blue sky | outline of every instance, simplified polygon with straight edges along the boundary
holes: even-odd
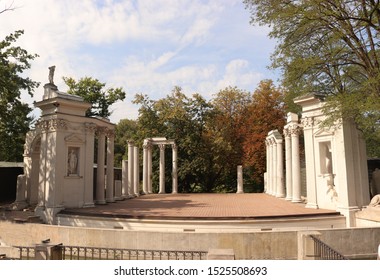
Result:
[[[107,0],[101,1],[79,0],[0,0],[0,9],[11,2],[17,9],[0,15],[0,38],[20,28],[26,32],[17,43],[30,52],[39,54],[27,75],[42,84],[33,97],[23,96],[23,99],[31,104],[41,99],[43,91],[41,86],[47,82],[48,66],[56,65],[55,82],[61,91],[68,90],[62,80],[63,75],[78,79],[87,75],[106,83],[108,87],[122,87],[127,93],[126,99],[114,105],[111,120],[116,123],[123,118],[138,118],[138,107],[131,103],[136,93],[145,93],[153,99],[165,97],[176,85],[181,87],[186,95],[198,93],[209,99],[220,90],[228,86],[233,86],[253,92],[261,79],[271,79],[275,81],[279,78],[277,73],[267,69],[275,45],[274,41],[267,38],[269,28],[249,25],[250,16],[241,0],[129,0]],[[38,117],[38,110],[33,113]]]

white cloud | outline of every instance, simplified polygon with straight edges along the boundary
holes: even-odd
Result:
[[[267,54],[274,45],[266,37],[269,28],[250,26],[248,14],[240,0],[154,0],[106,0],[102,1],[80,0],[51,1],[47,0],[15,0],[16,11],[4,13],[0,17],[0,38],[17,29],[24,29],[25,33],[18,43],[30,52],[41,55],[32,64],[32,69],[26,74],[43,84],[47,82],[48,66],[57,65],[55,82],[62,91],[66,89],[61,79],[62,76],[80,77],[91,76],[107,83],[107,86],[123,87],[128,94],[127,99],[113,106],[113,121],[125,117],[137,116],[137,108],[130,103],[134,94],[140,92],[148,94],[151,98],[156,99],[166,96],[176,84],[181,86],[186,94],[192,94],[196,92],[208,97],[227,86],[234,85],[247,90],[253,90],[260,79],[264,78],[265,68],[268,62]],[[40,100],[43,94],[40,87],[33,100]]]

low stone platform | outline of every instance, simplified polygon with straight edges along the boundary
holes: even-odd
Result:
[[[164,194],[166,195],[152,194],[104,205],[98,205],[92,208],[66,209],[58,214],[58,224],[68,226],[100,227],[136,230],[193,231],[216,231],[221,230],[225,231],[270,230],[280,228],[322,228],[345,227],[345,218],[337,212],[330,210],[305,208],[305,203],[294,203],[265,194]]]

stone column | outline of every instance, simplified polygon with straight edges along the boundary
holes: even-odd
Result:
[[[128,180],[128,160],[122,160],[122,198],[125,199],[129,197]]]
[[[317,201],[317,188],[315,179],[316,177],[315,158],[315,154],[313,140],[313,132],[314,120],[311,116],[306,118],[302,118],[302,122],[304,135],[305,149],[306,172],[307,192],[307,201],[306,208],[311,208],[315,209],[319,208]]]
[[[277,188],[276,197],[282,198],[285,197],[284,181],[283,170],[283,142],[281,134],[277,131],[276,132],[276,146],[277,152],[276,150],[277,157],[276,174],[276,178]]]
[[[139,196],[139,189],[140,181],[139,170],[139,149],[136,145],[134,148],[134,194],[137,196]]]
[[[144,140],[143,149],[143,190],[143,194],[148,194],[148,145],[149,145],[148,141]]]
[[[104,172],[105,162],[105,133],[104,128],[98,128],[97,135],[98,133],[98,144],[97,165],[97,174],[96,195],[96,201],[94,201],[98,204],[104,204],[106,203],[105,199],[105,195],[104,191],[105,187],[105,176]]]
[[[94,207],[94,162],[95,140],[96,124],[92,123],[85,123],[84,125],[86,136],[86,148],[85,152],[86,156],[84,160],[85,160],[84,181],[85,186],[84,197],[84,207]]]
[[[135,196],[134,189],[134,142],[132,141],[128,141],[128,190],[130,198]]]
[[[238,165],[240,166],[237,166],[237,192],[235,192],[239,194],[244,193],[243,186],[243,169],[242,165]]]
[[[265,140],[266,152],[266,172],[264,174],[264,191],[265,193],[269,193],[269,184],[268,180],[269,166],[269,144],[267,139]]]
[[[292,199],[292,157],[291,140],[291,136],[290,131],[288,127],[285,127],[284,131],[285,141],[285,152],[286,172],[286,200],[291,201]]]
[[[151,143],[148,147],[147,165],[147,184],[148,192],[149,194],[153,193],[152,188],[152,146]]]
[[[177,194],[178,192],[178,172],[177,167],[178,169],[177,162],[178,152],[178,148],[176,144],[172,144],[172,192],[173,194]]]
[[[299,137],[300,129],[298,125],[299,124],[295,124],[290,127],[291,133],[291,138],[292,146],[291,144],[292,154],[292,181],[293,185],[292,194],[292,202],[301,202],[301,182],[300,163],[299,142]]]
[[[107,176],[106,195],[106,201],[109,202],[115,202],[114,195],[114,131],[112,130],[108,130],[107,133],[107,167],[106,171]]]
[[[270,139],[272,140],[272,185],[273,189],[272,190],[272,194],[273,196],[277,196],[277,144],[274,138]]]
[[[273,191],[273,184],[272,177],[273,179],[272,161],[273,157],[272,154],[273,149],[272,148],[272,142],[270,138],[268,137],[267,136],[268,148],[269,155],[268,158],[268,172],[267,176],[268,188],[268,194],[271,195],[272,195]]]
[[[159,171],[160,172],[159,177],[159,194],[165,194],[165,144],[160,144],[159,146],[160,152]]]

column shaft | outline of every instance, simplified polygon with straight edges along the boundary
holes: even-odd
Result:
[[[128,141],[128,190],[130,197],[134,197],[135,196],[134,189],[134,145],[133,141]]]
[[[159,169],[160,174],[159,179],[159,194],[164,194],[165,192],[165,146],[164,144],[160,144],[159,146],[160,150],[160,154]]]
[[[178,193],[178,172],[177,168],[178,168],[177,164],[178,150],[176,145],[174,143],[172,146],[172,193],[174,194]]]
[[[104,172],[105,164],[105,135],[103,130],[99,130],[101,131],[98,131],[98,144],[97,165],[97,174],[96,195],[96,203],[99,204],[105,204],[105,195],[104,191],[105,187],[105,176]]]
[[[277,181],[277,190],[276,197],[282,198],[285,197],[284,181],[283,174],[283,151],[282,147],[283,147],[282,143],[282,139],[276,139],[277,143],[276,147],[277,149],[277,168],[276,172],[277,178],[276,183]]]
[[[285,152],[286,172],[286,200],[292,201],[292,157],[291,140],[290,133],[288,129],[286,129],[285,132]]]
[[[109,202],[115,202],[114,195],[114,140],[113,131],[109,131],[109,132],[107,136],[107,175],[106,196],[106,201]]]
[[[139,168],[139,149],[136,145],[134,148],[134,194],[137,196],[139,196],[140,179]]]
[[[152,188],[152,147],[151,144],[148,148],[147,165],[147,184],[148,192],[149,194],[153,193]]]
[[[124,199],[129,197],[128,180],[128,160],[122,160],[122,198]]]
[[[273,196],[277,196],[277,145],[274,139],[272,139],[272,188],[272,194]]]
[[[292,181],[293,185],[292,196],[292,202],[301,202],[301,183],[300,164],[299,143],[299,127],[297,126],[292,128],[292,134],[291,138],[292,144]]]
[[[235,192],[239,194],[244,193],[243,186],[243,169],[242,165],[238,165],[240,166],[237,166],[237,192]]]
[[[149,143],[145,143],[144,141],[143,148],[143,190],[143,194],[148,194],[148,153]]]

